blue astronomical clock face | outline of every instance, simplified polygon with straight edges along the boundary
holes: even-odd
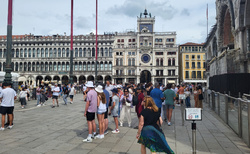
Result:
[[[149,62],[151,58],[150,55],[146,54],[143,54],[141,57],[142,62],[147,63]]]

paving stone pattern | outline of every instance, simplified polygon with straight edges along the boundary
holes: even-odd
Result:
[[[7,154],[90,154],[100,154],[104,153],[111,154],[140,154],[140,146],[135,137],[138,129],[128,128],[126,123],[124,123],[124,127],[120,127],[120,134],[112,134],[110,131],[115,128],[114,122],[112,117],[109,117],[110,122],[109,127],[109,134],[103,139],[96,139],[91,143],[83,143],[82,141],[88,134],[86,118],[83,115],[85,103],[81,94],[77,94],[74,99],[74,104],[62,105],[63,101],[62,98],[59,99],[60,105],[59,107],[51,108],[52,100],[50,99],[46,102],[47,106],[35,107],[36,101],[28,101],[28,105],[25,109],[21,109],[19,102],[15,104],[14,121],[14,127],[10,130],[5,130],[0,132],[0,153]],[[197,123],[197,146],[198,154],[208,154],[212,153],[225,154],[230,153],[235,154],[246,153],[250,153],[250,150],[244,142],[212,111],[207,106],[204,102],[203,120]],[[168,126],[165,122],[162,127],[170,147],[178,154],[185,154],[192,153],[192,139],[191,122],[185,122],[184,126],[182,126],[181,119],[180,107],[176,107],[173,113],[172,126]],[[138,120],[134,111],[132,108],[132,127],[134,127],[138,124]],[[151,153],[148,149],[146,153]],[[193,97],[191,100],[193,106]]]

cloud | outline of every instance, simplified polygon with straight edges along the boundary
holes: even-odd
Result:
[[[88,18],[81,16],[80,16],[75,19],[76,21],[75,22],[76,28],[81,29],[85,29],[90,27],[88,23],[89,23],[88,20]]]
[[[186,16],[190,16],[190,13],[188,9],[184,8],[181,13],[181,15]]]
[[[134,18],[135,17],[139,15],[139,12],[143,12],[145,8],[145,6],[141,4],[145,4],[145,1],[143,0],[138,0],[136,1],[132,0],[128,0],[124,2],[124,4],[120,6],[116,5],[108,9],[107,14],[118,15],[123,15]],[[177,11],[176,9],[167,2],[148,2],[149,6],[148,13],[152,13],[152,15],[157,14],[157,16],[158,16],[166,20],[168,20],[172,19],[175,15]]]

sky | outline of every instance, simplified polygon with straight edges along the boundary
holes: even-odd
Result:
[[[209,31],[216,22],[216,15],[215,0],[98,0],[98,34],[104,34],[104,32],[124,32],[128,30],[137,30],[137,18],[145,9],[155,17],[155,32],[161,32],[176,31],[177,35],[177,44],[182,44],[187,42],[204,43],[207,35],[207,20],[206,15],[207,3],[208,5],[208,23]],[[62,35],[70,35],[70,16],[71,0],[13,0],[13,35],[22,35],[26,34],[43,35],[53,35],[57,34]],[[96,1],[94,0],[74,0],[74,35],[85,35],[91,32],[95,33]],[[7,16],[8,0],[0,0],[0,35],[7,35]]]

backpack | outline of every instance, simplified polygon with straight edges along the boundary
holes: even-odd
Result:
[[[133,105],[134,106],[135,106],[139,103],[138,100],[138,95],[133,95],[132,101]]]

